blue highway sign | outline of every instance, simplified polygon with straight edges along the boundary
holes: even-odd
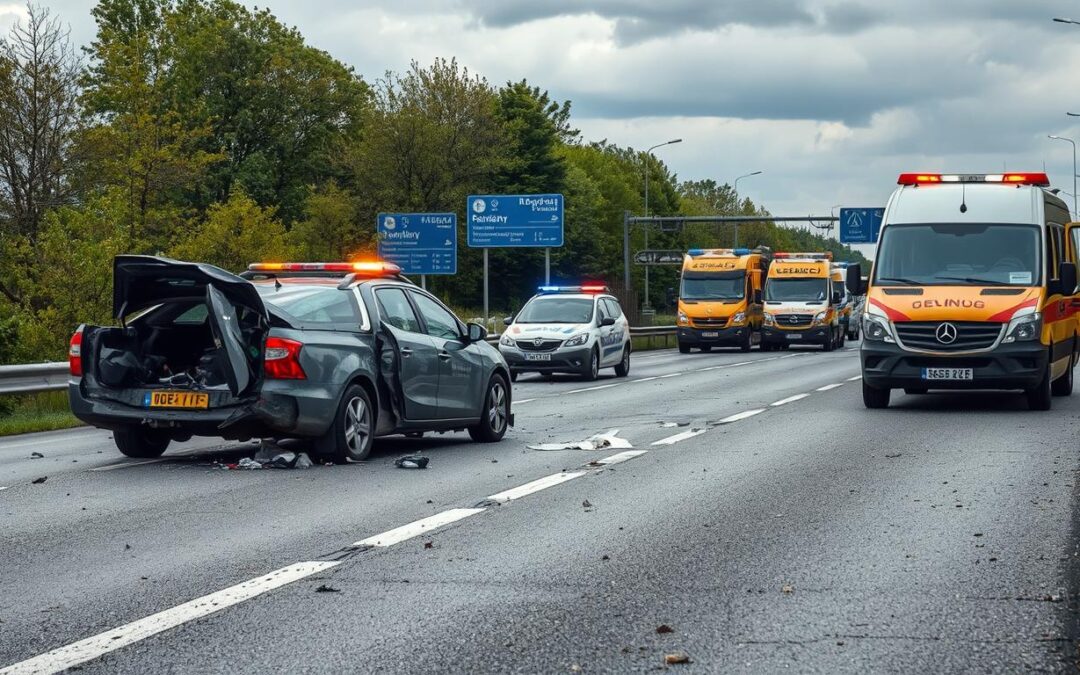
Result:
[[[503,247],[563,247],[564,221],[564,200],[562,194],[540,194],[536,195],[476,195],[467,197],[467,246],[484,248]]]
[[[453,213],[382,213],[377,216],[378,252],[381,259],[399,264],[405,274],[420,275],[456,275],[457,257],[457,216]]]
[[[878,208],[841,208],[839,220],[840,228],[840,242],[848,244],[854,243],[871,244],[876,243],[881,226],[884,209]]]

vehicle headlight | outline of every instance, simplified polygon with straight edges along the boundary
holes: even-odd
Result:
[[[731,318],[731,323],[736,326],[745,324],[746,319],[746,312],[738,312]]]
[[[677,321],[678,325],[683,326],[689,325],[689,319],[685,312],[679,311],[677,314]]]
[[[566,347],[573,347],[582,345],[586,344],[589,338],[589,333],[582,333],[572,337],[565,342],[563,346]]]
[[[828,312],[826,311],[822,311],[815,315],[814,320],[813,320],[815,324],[822,324],[825,322]]]
[[[868,314],[864,314],[862,318],[862,330],[864,339],[874,341],[882,341],[890,343],[895,342],[887,319],[879,316]]]
[[[1041,332],[1041,314],[1037,312],[1033,312],[1020,317],[1015,317],[1010,321],[1006,331],[1006,336],[1003,342],[1008,343],[1019,341],[1029,341],[1039,339]]]
[[[500,345],[509,346],[516,346],[515,342],[507,333],[503,333],[500,338]]]
[[[763,321],[764,325],[769,326],[775,326],[775,318],[773,314],[766,312],[763,316]]]

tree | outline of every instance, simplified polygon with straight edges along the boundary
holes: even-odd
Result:
[[[295,224],[289,234],[292,247],[299,259],[309,261],[346,261],[364,257],[374,257],[376,252],[374,227],[365,228],[358,226],[359,217],[357,201],[354,197],[334,183],[328,183],[315,191],[308,197],[305,209],[305,219]]]
[[[180,239],[170,252],[172,257],[184,260],[197,260],[236,272],[244,270],[250,263],[260,261],[281,261],[292,257],[284,226],[278,218],[275,209],[262,207],[240,190],[235,190],[227,202],[213,205],[208,209],[205,219],[196,225],[189,235]]]

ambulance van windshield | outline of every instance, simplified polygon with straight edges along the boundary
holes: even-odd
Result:
[[[880,252],[875,267],[874,285],[968,285],[980,286],[994,285],[1033,286],[1041,283],[1040,230],[1037,226],[1002,224],[900,224],[885,228],[879,247]]]
[[[827,278],[777,278],[769,278],[765,291],[765,300],[769,302],[820,302],[826,300],[827,290]]]
[[[515,320],[516,323],[558,323],[577,324],[588,323],[592,321],[594,300],[590,298],[574,297],[562,297],[555,295],[536,297],[525,306]]]
[[[746,277],[745,272],[740,270],[736,272],[706,273],[684,272],[682,279],[680,293],[680,299],[692,301],[735,300],[741,299],[745,296]]]

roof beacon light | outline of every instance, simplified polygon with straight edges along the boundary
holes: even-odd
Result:
[[[609,293],[610,289],[606,285],[598,284],[588,284],[576,286],[542,286],[538,287],[539,293]]]
[[[773,258],[780,260],[792,260],[796,259],[805,260],[832,260],[832,252],[785,252],[774,254]]]
[[[1049,187],[1050,183],[1048,175],[1044,172],[1012,172],[1000,174],[939,174],[901,173],[897,181],[899,185],[910,186],[947,183],[994,183],[1020,185],[1029,185],[1043,187]]]
[[[322,272],[352,274],[371,276],[393,276],[401,274],[401,268],[397,264],[383,261],[362,261],[364,262],[300,263],[253,263],[248,266],[248,271],[265,273],[282,272]]]
[[[703,249],[690,249],[688,253],[691,257],[702,256],[707,252]]]
[[[752,252],[747,248],[737,248],[732,251],[733,255],[740,256],[748,255]]]

